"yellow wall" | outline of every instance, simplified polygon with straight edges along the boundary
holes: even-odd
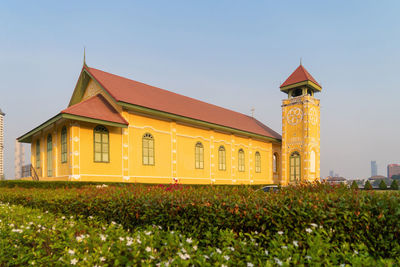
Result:
[[[283,100],[282,111],[282,166],[283,164],[282,175],[283,183],[285,184],[289,183],[290,168],[289,159],[291,154],[296,151],[300,153],[301,158],[301,181],[313,181],[320,178],[320,105],[320,101],[312,96],[298,96],[300,97],[291,98]],[[310,171],[311,163],[310,159],[311,151],[315,151],[315,171]]]

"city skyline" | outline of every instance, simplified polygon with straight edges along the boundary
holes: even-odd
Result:
[[[322,85],[323,90],[318,96],[321,101],[321,177],[327,177],[330,169],[346,178],[369,178],[371,160],[377,160],[379,175],[386,175],[386,165],[400,163],[398,156],[400,127],[392,124],[397,120],[394,109],[400,96],[395,80],[398,70],[400,38],[396,31],[400,26],[396,11],[400,6],[396,1],[376,4],[370,1],[323,3],[308,1],[316,9],[313,17],[304,16],[308,6],[298,3],[255,3],[243,5],[226,1],[212,4],[213,10],[209,9],[211,2],[203,3],[127,3],[111,4],[100,1],[97,6],[72,1],[67,3],[44,2],[40,5],[28,3],[22,7],[15,3],[0,3],[1,34],[7,37],[0,45],[2,83],[0,87],[0,107],[7,115],[5,119],[5,178],[13,178],[14,146],[15,139],[37,123],[66,107],[66,103],[60,99],[68,98],[79,74],[75,71],[82,66],[83,47],[86,46],[88,65],[104,70],[250,115],[253,107],[255,117],[281,134],[281,101],[286,96],[279,91],[279,86],[298,64],[301,58],[305,66]],[[96,11],[88,14],[86,10]]]

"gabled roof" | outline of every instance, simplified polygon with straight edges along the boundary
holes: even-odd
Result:
[[[125,103],[171,114],[193,119],[200,121],[223,126],[271,138],[280,140],[282,136],[252,117],[214,105],[188,97],[165,90],[96,69],[84,66],[84,68],[103,88],[113,98],[120,103]]]
[[[298,83],[306,81],[310,81],[317,85],[319,87],[321,87],[318,83],[306,69],[301,65],[286,79],[286,81],[279,87],[281,88],[292,85]]]
[[[83,117],[111,122],[128,125],[128,123],[119,113],[101,94],[98,94],[86,100],[74,105],[69,107],[60,112],[63,114],[68,114]]]
[[[20,142],[27,143],[31,143],[33,135],[45,128],[62,119],[68,119],[99,124],[117,127],[127,127],[128,123],[101,94],[99,94],[86,100],[74,105],[69,107],[61,112],[17,139]]]

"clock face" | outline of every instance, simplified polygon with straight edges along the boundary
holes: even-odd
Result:
[[[309,111],[309,120],[312,125],[316,125],[318,121],[318,118],[317,113],[315,109],[315,108],[312,107]]]
[[[300,108],[291,108],[288,112],[286,117],[287,121],[290,125],[296,125],[301,121],[303,117],[303,113]]]

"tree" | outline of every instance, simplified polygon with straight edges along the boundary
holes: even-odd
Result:
[[[387,188],[387,186],[384,180],[381,180],[380,184],[379,182],[379,189],[384,190],[388,189]]]
[[[393,190],[399,190],[399,186],[397,181],[396,180],[392,180],[394,181],[391,183],[390,189]]]
[[[364,189],[367,190],[372,190],[373,189],[371,183],[368,181],[367,180],[364,186]]]
[[[356,181],[353,181],[350,188],[355,190],[360,188],[358,186],[358,185]]]

